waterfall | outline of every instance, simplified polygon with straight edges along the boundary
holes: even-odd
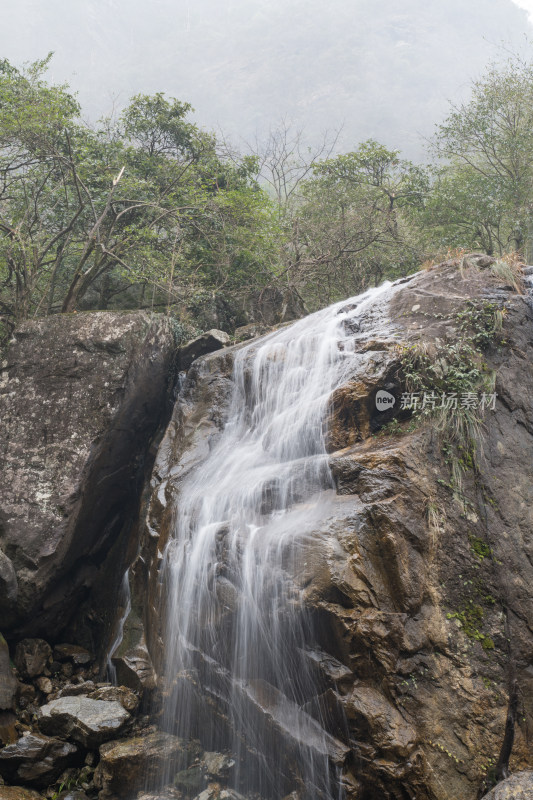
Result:
[[[379,313],[390,283],[345,302],[337,304],[234,350],[233,391],[224,428],[203,463],[185,476],[175,499],[173,535],[166,549],[162,574],[166,595],[166,678],[168,685],[164,706],[165,727],[183,737],[198,737],[206,749],[225,749],[235,759],[233,787],[248,797],[255,793],[279,800],[292,791],[309,800],[338,800],[343,797],[339,773],[349,749],[326,730],[324,713],[316,703],[316,679],[309,651],[314,645],[313,622],[302,601],[301,581],[305,579],[308,544],[335,491],[326,450],[326,421],[332,393],[352,375],[358,357],[355,346],[362,315]],[[161,785],[173,776],[170,764]]]
[[[118,604],[118,608],[120,612],[116,625],[111,644],[108,649],[106,661],[106,668],[108,680],[115,685],[117,685],[117,672],[112,660],[113,656],[123,642],[124,627],[131,610],[131,594],[129,582],[129,568],[124,574],[119,591]]]

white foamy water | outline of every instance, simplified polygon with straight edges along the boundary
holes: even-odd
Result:
[[[348,749],[326,731],[325,721],[313,703],[316,679],[303,654],[313,643],[313,625],[302,603],[293,577],[306,568],[306,547],[325,512],[333,487],[326,450],[326,421],[332,393],[352,375],[357,357],[354,347],[359,317],[375,311],[387,301],[390,283],[310,316],[235,351],[233,373],[234,388],[226,423],[207,459],[184,479],[175,502],[175,529],[165,554],[164,579],[167,599],[166,674],[170,689],[165,704],[165,726],[183,736],[200,738],[205,749],[226,749],[235,759],[233,785],[244,794],[255,792],[277,800],[297,788],[301,797],[335,799],[343,797],[337,774]],[[173,765],[169,764],[161,784],[171,778]]]

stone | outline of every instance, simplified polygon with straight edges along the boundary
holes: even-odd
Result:
[[[126,711],[132,714],[136,712],[139,706],[139,697],[129,688],[122,686],[115,686],[110,685],[106,686],[100,686],[96,688],[88,695],[91,699],[111,701],[116,701],[120,703]]]
[[[17,718],[12,711],[0,710],[0,745],[9,745],[17,740],[19,735],[17,731]]]
[[[78,749],[74,744],[38,734],[30,733],[24,735],[16,742],[0,750],[0,773],[6,777],[11,782],[19,782],[33,786],[44,788],[55,781],[67,767],[75,761],[78,754]]]
[[[53,686],[50,678],[42,676],[35,681],[36,685],[41,692],[48,695],[53,692]]]
[[[85,665],[92,662],[94,658],[88,650],[78,645],[72,644],[59,644],[54,646],[53,651],[53,657],[58,662],[70,661],[76,665]]]
[[[198,358],[228,346],[231,340],[228,334],[222,331],[215,329],[211,329],[198,337],[188,342],[179,348],[178,357],[179,370],[188,370],[194,360]]]
[[[17,786],[0,786],[0,800],[42,800],[41,795],[35,791]]]
[[[187,796],[191,796],[202,791],[206,784],[206,777],[204,769],[201,764],[193,764],[186,769],[180,770],[176,773],[173,780],[174,786]]]
[[[149,734],[107,743],[100,746],[100,760],[94,775],[95,785],[105,793],[123,795],[131,792],[145,780],[149,783],[159,775],[165,764],[172,762],[177,769],[187,767],[199,753],[199,748],[193,743],[160,731],[156,731]]]
[[[83,695],[89,696],[95,689],[96,684],[92,681],[85,681],[79,684],[68,683],[62,687],[58,693],[58,697],[74,696]]]
[[[497,784],[493,789],[483,796],[483,800],[533,800],[533,771],[523,771],[514,774]]]
[[[161,425],[165,426],[176,351],[172,322],[164,316],[141,312],[84,312],[73,314],[60,314],[22,322],[15,330],[6,352],[0,392],[0,413],[3,443],[0,468],[0,551],[9,554],[10,568],[3,557],[0,567],[0,593],[3,633],[13,639],[37,636],[99,648],[111,628],[109,609],[114,607],[119,588],[113,578],[125,570],[124,558],[130,529],[126,524],[137,511],[139,489],[146,469],[150,469],[150,443]]]
[[[26,638],[18,643],[15,650],[14,662],[17,669],[23,678],[31,678],[42,675],[45,669],[52,652],[50,645],[42,639],[36,638]]]
[[[83,696],[57,698],[41,708],[41,717],[38,725],[44,733],[72,739],[80,743],[89,749],[93,749],[100,744],[118,736],[122,733],[131,719],[129,713],[117,702],[91,699]]]
[[[0,633],[0,710],[9,710],[13,708],[15,696],[17,689],[18,683],[12,669],[10,659],[8,645]]]
[[[135,691],[142,694],[145,690],[149,692],[156,687],[156,675],[146,643],[145,639],[143,615],[135,598],[129,614],[124,622],[122,640],[111,656],[111,660],[116,672],[116,676],[118,683]]]
[[[215,752],[205,752],[202,758],[207,775],[213,778],[221,778],[226,779],[229,774],[235,765],[235,761],[226,754]]]
[[[61,668],[61,672],[64,677],[68,679],[72,678],[74,671],[74,669],[73,664],[67,662],[67,663],[62,664]]]

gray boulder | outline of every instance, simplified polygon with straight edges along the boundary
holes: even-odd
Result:
[[[0,750],[0,773],[10,781],[22,783],[38,787],[46,787],[57,779],[67,766],[72,765],[78,753],[78,748],[74,744],[38,734],[27,733],[16,742]]]
[[[211,329],[198,337],[188,342],[179,349],[179,366],[180,370],[188,370],[194,360],[202,356],[226,347],[230,344],[230,338],[228,334],[222,331],[215,329]]]
[[[85,696],[57,698],[41,708],[40,728],[45,733],[75,740],[89,749],[93,749],[100,744],[118,736],[122,733],[131,719],[130,715],[119,702],[91,699]]]
[[[171,322],[162,316],[139,312],[87,312],[26,321],[15,330],[6,352],[0,379],[0,413],[3,443],[0,458],[0,591],[3,630],[12,640],[34,635],[57,640],[73,616],[83,619],[85,635],[73,637],[76,642],[100,646],[99,637],[108,636],[109,609],[114,607],[115,575],[123,573],[128,520],[134,515],[145,470],[150,468],[149,446],[160,425],[165,425],[169,384],[176,353]],[[84,609],[79,606],[87,598]]]
[[[140,789],[143,782],[150,782],[159,776],[165,764],[172,763],[177,769],[187,767],[199,753],[199,749],[191,742],[160,731],[155,731],[141,736],[105,743],[100,748],[100,761],[94,775],[95,785],[102,789],[103,796],[108,796],[104,793],[117,795],[123,797],[133,792],[137,784]]]
[[[523,771],[514,774],[499,783],[488,793],[484,795],[483,800],[533,800],[533,771]]]

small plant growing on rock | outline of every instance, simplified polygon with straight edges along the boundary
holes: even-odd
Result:
[[[453,317],[457,334],[455,340],[444,342],[437,340],[432,348],[422,342],[403,347],[400,354],[404,383],[407,391],[421,396],[442,397],[452,396],[458,399],[452,409],[444,403],[422,403],[413,412],[413,418],[420,422],[430,418],[442,438],[442,453],[451,472],[450,486],[456,499],[463,505],[462,476],[467,471],[476,471],[479,446],[482,430],[482,421],[480,409],[476,403],[460,402],[463,398],[475,398],[481,394],[490,395],[494,392],[495,374],[488,366],[485,360],[485,351],[492,345],[501,341],[505,309],[491,301],[475,299],[467,302]]]
[[[523,265],[522,258],[516,253],[510,253],[497,260],[491,267],[491,271],[505,282],[505,284],[510,286],[519,294],[524,294]]]

